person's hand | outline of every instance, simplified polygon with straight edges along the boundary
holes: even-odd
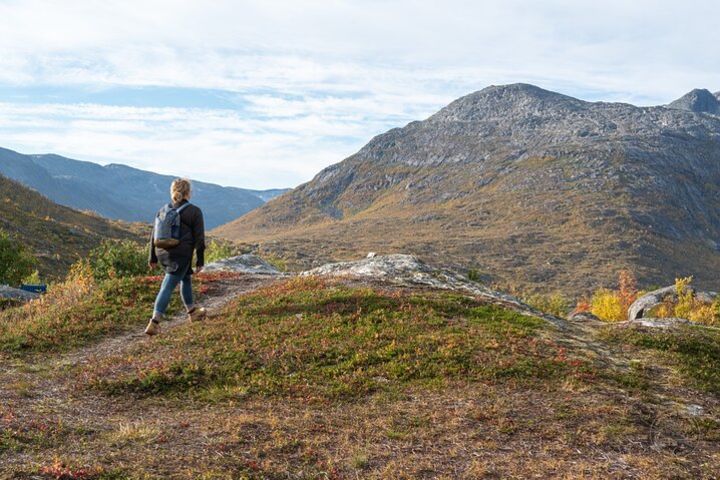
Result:
[[[156,268],[157,264],[157,262],[150,262],[149,261],[148,266],[150,270],[154,270]]]

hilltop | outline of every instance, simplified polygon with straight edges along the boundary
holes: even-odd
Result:
[[[717,96],[697,90],[668,106],[639,107],[623,103],[588,102],[526,84],[487,87],[457,100],[426,119],[380,134],[355,154],[319,173],[313,180],[233,222],[216,229],[215,233],[226,238],[260,244],[262,249],[284,257],[298,268],[350,258],[364,252],[412,252],[433,263],[478,270],[486,281],[519,288],[541,290],[560,289],[577,294],[614,281],[618,268],[634,269],[642,284],[659,284],[678,276],[693,275],[700,286],[718,289],[716,272],[720,267],[720,117],[716,115]]]
[[[175,177],[142,170],[119,164],[103,166],[89,162],[75,160],[57,155],[25,155],[9,150],[0,148],[0,173],[36,190],[57,203],[81,210],[93,211],[107,218],[129,221],[150,222],[161,205],[167,202],[170,183]],[[253,190],[222,186],[203,182],[194,182],[194,200],[202,205],[206,213],[206,227],[212,228],[232,220],[262,205],[268,200],[288,190],[284,189],[264,190]]]
[[[146,226],[113,221],[56,204],[38,193],[14,181],[0,175],[0,200],[2,204],[2,213],[0,217],[0,227],[25,245],[38,259],[38,267],[42,277],[56,279],[65,275],[69,266],[84,255],[104,239],[144,239],[149,234]]]
[[[510,297],[402,254],[327,266],[298,275],[240,274],[219,268],[248,261],[252,271],[260,262],[246,256],[227,261],[196,277],[199,300],[211,310],[207,321],[192,323],[176,312],[157,338],[142,335],[159,279],[155,277],[115,278],[99,283],[80,277],[58,287],[43,303],[0,312],[0,359],[6,367],[0,373],[0,478],[82,478],[88,480],[152,478],[328,478],[332,479],[491,478],[717,478],[720,472],[720,337],[716,329],[689,326],[657,331],[638,323],[606,324],[590,319],[566,320],[539,312]]]

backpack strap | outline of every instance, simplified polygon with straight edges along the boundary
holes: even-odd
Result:
[[[176,209],[177,213],[179,214],[187,207],[191,205],[189,202],[185,204],[184,204]]]

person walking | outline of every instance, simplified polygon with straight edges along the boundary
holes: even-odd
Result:
[[[146,334],[151,336],[160,333],[160,323],[163,319],[175,288],[179,283],[181,298],[191,321],[198,321],[206,316],[206,308],[198,307],[193,303],[192,274],[202,272],[204,261],[205,239],[203,215],[201,209],[189,202],[192,194],[192,188],[189,180],[180,178],[173,181],[170,188],[171,202],[161,208],[156,217],[149,248],[149,268],[154,269],[159,263],[165,272],[164,278],[154,304],[154,312],[145,330]],[[194,252],[196,256],[196,269],[194,273],[191,265]]]

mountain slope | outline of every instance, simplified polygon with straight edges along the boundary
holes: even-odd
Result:
[[[57,278],[63,276],[70,265],[106,238],[139,238],[147,233],[138,225],[121,224],[55,204],[40,194],[14,181],[0,175],[0,200],[2,204],[2,211],[0,215],[0,228],[6,231],[14,238],[18,239],[34,253],[38,260],[38,268],[44,278]]]
[[[560,288],[576,292],[611,283],[620,267],[634,268],[642,282],[661,284],[676,276],[693,274],[701,286],[719,286],[714,271],[720,267],[720,188],[720,117],[667,107],[638,107],[621,103],[587,102],[525,84],[490,87],[457,100],[429,118],[375,137],[359,152],[319,173],[312,181],[215,231],[226,238],[262,243],[263,247],[303,265],[353,257],[363,251],[410,252],[436,264],[454,264],[480,269],[487,280],[533,289]]]
[[[167,201],[170,182],[174,177],[141,170],[122,165],[113,164],[105,166],[71,159],[56,155],[24,155],[5,149],[0,149],[0,173],[31,187],[58,203],[84,210],[92,210],[106,217],[131,221],[150,221],[161,204]],[[259,206],[285,190],[254,191],[199,182],[194,182],[195,202],[203,206],[206,213],[206,222],[209,228],[228,222]]]

